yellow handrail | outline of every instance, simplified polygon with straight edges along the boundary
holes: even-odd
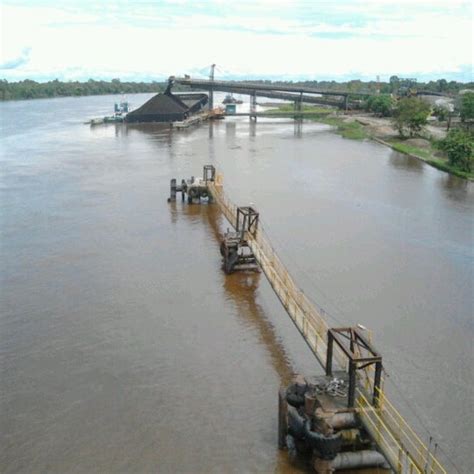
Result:
[[[410,472],[423,473],[422,469],[415,463],[409,453],[399,441],[398,441],[381,416],[379,411],[374,408],[363,394],[359,391],[356,404],[359,409],[359,415],[378,445],[389,459],[390,463],[397,473]]]
[[[411,446],[410,453],[413,457],[423,468],[427,474],[446,474],[447,472],[433,454],[409,425],[392,403],[388,399],[382,390],[378,390],[379,396],[383,403],[382,415],[388,424],[392,427],[393,431],[398,431],[401,443],[407,446]]]

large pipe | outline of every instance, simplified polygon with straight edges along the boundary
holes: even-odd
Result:
[[[345,429],[354,428],[358,426],[358,421],[355,414],[347,412],[349,413],[338,413],[333,416],[327,420],[327,423],[333,427],[331,428],[338,429]]]
[[[298,413],[297,409],[290,405],[288,405],[288,431],[295,437],[299,439],[303,439],[305,435],[304,425],[305,423],[305,418]]]
[[[380,452],[371,450],[360,450],[362,451],[338,453],[333,461],[331,466],[334,470],[338,470],[359,468],[378,467],[386,469],[389,469],[390,467],[385,458]]]
[[[323,459],[333,459],[340,450],[342,446],[342,436],[340,432],[338,432],[331,434],[325,435],[317,431],[311,431],[311,424],[310,420],[306,420],[304,426],[304,431],[305,437],[311,447],[317,449],[319,456]]]

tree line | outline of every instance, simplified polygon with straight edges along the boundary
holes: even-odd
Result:
[[[85,82],[73,81],[63,82],[56,79],[48,82],[38,82],[28,79],[16,82],[9,82],[6,80],[0,80],[0,100],[14,100],[44,98],[76,96],[82,96],[112,94],[143,93],[147,93],[160,92],[164,90],[166,84],[155,81],[151,82],[123,82],[119,79],[114,79],[110,81],[99,81],[91,79]]]
[[[57,79],[46,82],[39,82],[28,79],[16,82],[10,82],[4,79],[0,81],[0,100],[12,100],[57,97],[136,93],[161,92],[166,88],[166,83],[157,81],[147,82],[123,82],[117,78],[107,81],[90,79],[84,82],[74,81],[63,82]],[[367,92],[368,93],[395,94],[400,96],[407,95],[416,91],[426,91],[454,95],[463,89],[474,88],[474,83],[463,83],[442,79],[435,81],[419,82],[415,79],[392,76],[388,82],[352,80],[344,82],[330,81],[301,81],[297,82],[287,81],[254,80],[248,82],[268,84],[300,85],[330,91],[348,91],[355,94]],[[175,90],[183,89],[176,85]]]
[[[241,81],[245,82],[259,83],[271,85],[273,84],[286,85],[298,85],[308,87],[316,88],[327,91],[342,91],[356,94],[371,93],[394,94],[400,96],[408,95],[411,93],[424,91],[434,93],[439,93],[449,95],[456,95],[461,89],[474,89],[474,82],[464,83],[452,80],[440,79],[435,81],[421,82],[414,78],[403,78],[396,76],[391,76],[389,81],[370,81],[354,80],[342,82],[324,80],[324,81],[311,80],[309,81],[281,81],[261,80]]]

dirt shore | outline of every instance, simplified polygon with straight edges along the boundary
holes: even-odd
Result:
[[[398,133],[391,123],[390,119],[386,118],[381,118],[366,114],[355,114],[351,115],[348,115],[345,120],[350,121],[356,121],[365,126],[370,135],[383,139],[394,139],[398,138]],[[421,137],[426,140],[433,139],[439,140],[446,136],[446,126],[435,123],[430,123],[424,127]],[[420,140],[418,139],[410,139],[413,140]]]

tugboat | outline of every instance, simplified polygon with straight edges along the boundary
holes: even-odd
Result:
[[[114,106],[114,115],[112,116],[108,116],[104,117],[104,122],[106,123],[117,122],[123,122],[126,116],[129,111],[129,105],[127,101],[123,100],[119,103],[115,103]]]
[[[87,122],[85,122],[86,124],[95,125],[106,123],[119,123],[124,122],[126,116],[130,110],[128,101],[122,99],[120,103],[114,103],[114,115],[97,118],[94,118]]]
[[[233,96],[233,94],[227,94],[222,103],[225,104],[241,104],[244,102],[241,100],[235,99]]]

